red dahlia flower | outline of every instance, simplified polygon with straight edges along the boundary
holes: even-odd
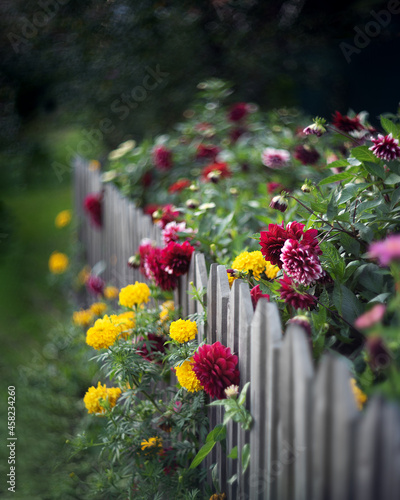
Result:
[[[293,156],[298,160],[304,165],[313,165],[320,159],[320,155],[316,149],[309,146],[298,145],[295,149]]]
[[[315,248],[302,241],[300,241],[293,239],[287,239],[282,248],[280,258],[282,263],[282,267],[285,272],[297,282],[305,285],[309,285],[322,277],[323,271],[318,256],[315,252]]]
[[[166,272],[171,275],[178,277],[184,274],[188,271],[190,264],[192,254],[194,249],[187,240],[182,244],[175,242],[170,242],[167,246],[162,249],[161,254],[161,261],[163,265]]]
[[[314,254],[319,255],[322,253],[318,245],[318,240],[316,239],[318,232],[316,229],[310,229],[304,232],[304,225],[295,221],[287,224],[286,230],[284,229],[283,222],[281,226],[274,224],[269,224],[268,231],[260,231],[260,239],[261,251],[266,260],[281,268],[283,264],[281,260],[281,252],[286,240],[291,239],[301,241],[305,244],[311,245],[314,249]]]
[[[200,346],[198,350],[193,357],[193,370],[199,380],[204,388],[205,392],[213,398],[222,399],[226,398],[224,390],[231,385],[239,385],[239,371],[237,368],[238,359],[236,355],[231,354],[230,348],[223,346],[219,341],[211,345],[207,345]]]
[[[231,129],[229,133],[229,137],[230,137],[232,143],[236,143],[241,136],[247,132],[247,131],[245,128],[241,127],[236,127],[232,129]]]
[[[142,337],[141,336],[136,344],[137,349],[138,347],[137,353],[145,359],[149,361],[155,361],[160,364],[159,354],[165,354],[165,348],[164,344],[167,340],[167,338],[163,336],[157,335],[153,333],[147,333],[147,340]]]
[[[220,151],[218,147],[214,145],[210,145],[200,144],[197,149],[196,155],[196,159],[211,159],[213,162]]]
[[[270,296],[267,294],[263,294],[260,288],[260,285],[257,285],[250,290],[250,293],[254,309],[256,309],[257,304],[260,298],[265,298],[269,301],[270,300]]]
[[[145,263],[147,255],[149,254],[154,247],[154,245],[153,241],[147,238],[146,238],[141,241],[140,247],[139,245],[138,251],[140,258],[140,262],[139,269],[140,267],[140,272],[149,278],[151,277],[147,276],[145,268]]]
[[[232,176],[232,174],[227,164],[228,163],[223,163],[215,162],[215,163],[208,165],[204,168],[202,172],[202,176],[203,180],[207,181],[210,180],[208,176],[214,172],[218,172],[220,178],[228,178]]]
[[[91,194],[87,195],[84,201],[83,206],[85,211],[89,214],[91,222],[97,227],[102,227],[102,207],[103,193],[97,193],[95,194]]]
[[[249,107],[247,103],[240,102],[235,104],[230,107],[228,114],[228,120],[232,122],[237,122],[241,120],[247,116],[249,112]]]
[[[346,115],[342,115],[340,112],[336,111],[333,117],[332,125],[337,128],[337,129],[346,133],[363,130],[364,126],[361,124],[359,116],[352,118]]]
[[[163,290],[174,290],[177,286],[178,281],[176,276],[166,272],[164,264],[162,262],[162,256],[161,258],[162,249],[157,247],[153,247],[146,256],[144,264],[145,273],[147,277],[154,280],[157,285]]]
[[[167,224],[178,219],[180,215],[180,213],[172,204],[168,204],[159,209],[154,213],[152,215],[155,222],[163,229],[164,229]]]
[[[174,183],[168,188],[168,192],[171,194],[178,193],[190,186],[191,182],[189,179],[180,179]]]
[[[374,154],[377,157],[386,161],[390,161],[400,157],[400,150],[399,143],[398,139],[394,139],[391,134],[384,136],[379,134],[377,139],[370,139],[375,144],[369,148]]]
[[[153,160],[154,164],[158,169],[163,170],[169,170],[172,166],[172,151],[167,148],[166,147],[161,145],[156,147],[153,152]]]
[[[92,294],[96,296],[102,295],[105,286],[105,282],[99,277],[95,275],[90,275],[85,284],[86,284],[87,290]]]
[[[281,299],[285,300],[285,304],[286,303],[292,306],[296,309],[311,309],[315,307],[316,298],[306,292],[300,291],[290,277],[284,275],[283,279],[278,280],[282,287],[279,290]]]

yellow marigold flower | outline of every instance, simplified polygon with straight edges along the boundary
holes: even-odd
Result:
[[[161,306],[160,318],[161,322],[164,322],[168,320],[170,313],[174,311],[175,310],[174,303],[172,300],[167,300],[169,301],[165,301]]]
[[[95,171],[100,170],[101,165],[99,161],[97,160],[91,160],[89,163],[89,170],[91,171]]]
[[[141,443],[141,450],[144,451],[148,452],[157,451],[161,451],[162,449],[162,439],[158,437],[152,437],[147,440],[143,440]]]
[[[89,326],[93,319],[93,312],[89,309],[86,310],[76,311],[73,314],[73,323],[78,326],[85,327]]]
[[[99,316],[103,315],[105,311],[107,308],[107,304],[106,304],[103,302],[95,302],[90,306],[90,310],[94,315]]]
[[[121,289],[119,295],[119,301],[121,305],[131,308],[135,305],[139,305],[143,303],[148,303],[150,295],[150,290],[147,284],[143,283],[140,283],[136,281],[134,285],[129,285]]]
[[[58,228],[62,228],[68,225],[71,221],[71,211],[69,210],[64,210],[60,212],[56,215],[55,222],[55,226]]]
[[[190,392],[197,392],[203,389],[203,388],[200,382],[197,378],[195,373],[192,368],[193,358],[189,360],[184,361],[182,365],[175,367],[176,374],[179,384]]]
[[[113,324],[118,328],[122,338],[127,339],[128,337],[135,325],[135,316],[132,311],[128,311],[128,312],[117,315],[111,315],[110,318]]]
[[[110,408],[113,408],[115,405],[122,392],[120,388],[107,388],[105,384],[103,386],[99,381],[97,387],[93,386],[89,388],[84,397],[84,403],[89,413],[100,414],[104,414],[106,410],[102,405],[102,402],[108,402]]]
[[[92,327],[87,331],[86,338],[86,343],[91,346],[95,349],[98,350],[103,348],[107,348],[113,345],[118,337],[121,331],[119,327],[115,325],[113,321],[106,314],[102,319],[98,319]]]
[[[108,286],[104,288],[104,297],[109,300],[112,300],[117,298],[119,294],[119,291],[117,287],[112,286]]]
[[[68,267],[69,263],[69,260],[67,256],[63,253],[61,253],[56,251],[51,254],[51,255],[48,262],[49,270],[54,274],[61,274],[65,272]]]
[[[364,405],[368,399],[366,394],[358,387],[355,379],[351,378],[350,382],[353,393],[357,407],[360,411],[362,410]]]
[[[84,266],[78,275],[78,283],[81,285],[85,285],[87,280],[89,277],[91,273],[91,270],[89,266]]]
[[[244,272],[252,272],[255,279],[259,281],[261,273],[265,272],[269,278],[275,277],[279,270],[278,266],[273,266],[268,262],[264,258],[261,251],[255,251],[251,252],[243,252],[237,256],[234,260],[232,264],[232,268]]]
[[[227,272],[228,279],[229,285],[231,288],[233,283],[234,282],[236,278],[237,280],[237,278],[232,275],[232,273]]]
[[[171,323],[169,332],[171,338],[179,342],[180,343],[184,343],[194,339],[196,336],[198,331],[197,329],[197,325],[195,321],[179,319],[180,320],[175,321]]]
[[[226,500],[226,498],[227,498],[225,493],[218,494],[217,493],[213,494],[210,498],[210,500]]]

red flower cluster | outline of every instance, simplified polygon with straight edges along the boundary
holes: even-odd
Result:
[[[186,179],[180,179],[174,183],[168,188],[168,192],[171,194],[178,193],[190,186],[191,182],[190,180]]]
[[[154,164],[158,169],[163,170],[169,170],[172,166],[172,151],[167,148],[164,146],[158,146],[154,149],[153,154],[153,160]]]
[[[281,259],[281,255],[282,249],[286,241],[290,239],[300,241],[305,245],[312,247],[312,251],[317,255],[321,255],[321,251],[318,245],[318,240],[316,239],[318,232],[316,229],[311,229],[304,231],[304,225],[297,222],[292,222],[287,224],[286,230],[284,224],[280,225],[274,224],[269,224],[268,231],[261,231],[260,238],[261,251],[266,260],[282,269],[283,263]]]
[[[105,286],[105,282],[98,276],[94,275],[90,275],[85,284],[86,284],[87,290],[92,294],[96,296],[102,295]]]
[[[161,262],[164,268],[167,273],[178,277],[184,274],[188,271],[190,264],[192,254],[194,249],[187,240],[182,244],[177,243],[172,241],[167,246],[162,249],[161,258]]]
[[[197,149],[196,155],[196,159],[211,159],[213,162],[220,151],[220,150],[217,146],[213,145],[210,145],[200,144]]]
[[[174,290],[177,286],[178,281],[176,276],[166,272],[164,267],[162,263],[162,249],[154,246],[146,256],[143,265],[146,277],[154,280],[157,286],[166,291],[169,290]]]
[[[306,146],[302,145],[298,145],[295,149],[293,156],[298,160],[304,165],[313,165],[320,159],[320,155],[316,149],[311,147],[307,145]]]
[[[292,306],[296,309],[311,309],[315,306],[316,298],[306,292],[300,291],[290,277],[284,275],[283,279],[278,280],[282,287],[279,290],[281,299],[285,300],[285,302]]]
[[[223,346],[219,341],[211,345],[207,345],[200,346],[198,350],[193,357],[193,370],[196,376],[204,388],[205,392],[213,398],[222,399],[226,398],[224,390],[231,385],[239,385],[239,371],[237,367],[238,359],[236,355],[231,354],[230,348]]]
[[[97,227],[102,227],[102,207],[103,193],[96,193],[87,195],[84,201],[83,206],[85,211],[89,214],[92,224]]]
[[[214,172],[218,172],[221,179],[222,178],[228,178],[232,176],[232,174],[227,164],[228,163],[222,163],[216,162],[205,167],[202,172],[202,176],[203,180],[208,181],[209,179],[209,175],[213,173]]]
[[[346,115],[342,115],[340,112],[336,111],[333,117],[332,125],[337,128],[337,129],[346,133],[363,130],[364,126],[361,124],[359,116],[352,118]]]
[[[181,213],[171,204],[167,204],[155,211],[152,215],[154,221],[163,229],[164,229],[167,224],[178,219]]]
[[[247,103],[240,102],[231,106],[228,113],[228,120],[232,122],[236,122],[240,121],[248,115],[249,111],[249,107]]]

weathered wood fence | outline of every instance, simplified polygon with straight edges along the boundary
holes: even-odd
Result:
[[[350,374],[346,361],[333,355],[325,355],[316,370],[312,360],[309,343],[303,330],[292,325],[283,333],[277,305],[260,300],[254,313],[247,283],[236,280],[230,290],[225,267],[215,264],[207,271],[203,254],[194,254],[188,275],[182,278],[175,299],[180,303],[184,315],[201,311],[201,305],[186,294],[192,281],[198,289],[206,287],[207,323],[205,330],[199,330],[199,340],[205,335],[208,343],[220,342],[230,347],[238,356],[242,384],[251,381],[247,404],[254,419],[252,431],[244,432],[235,424],[229,426],[227,436],[227,452],[236,445],[250,444],[251,456],[249,468],[243,477],[237,469],[238,462],[225,458],[221,450],[215,447],[207,463],[218,463],[218,476],[222,491],[226,492],[228,500],[400,500],[400,412],[397,406],[378,397],[373,398],[363,413],[357,410],[350,383]],[[106,262],[105,279],[120,287],[144,278],[138,271],[128,268],[127,259],[136,251],[141,239],[147,237],[161,243],[160,230],[133,203],[122,197],[113,185],[104,185],[104,228],[100,231],[92,227],[82,212],[82,203],[87,194],[102,189],[99,173],[90,171],[86,163],[78,160],[75,166],[75,193],[76,211],[80,219],[79,238],[88,264],[92,266],[102,260]],[[222,408],[213,407],[208,411],[212,427],[222,420]],[[238,471],[238,480],[231,485],[226,481]]]

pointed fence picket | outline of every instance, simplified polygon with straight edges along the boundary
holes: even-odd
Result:
[[[183,316],[206,313],[205,323],[199,323],[198,340],[210,344],[219,341],[239,356],[240,387],[250,380],[246,404],[253,417],[253,428],[246,433],[234,422],[227,427],[226,454],[218,444],[205,460],[209,485],[216,477],[221,491],[226,491],[228,500],[398,500],[400,496],[400,408],[376,396],[370,401],[365,412],[359,412],[355,405],[347,363],[335,355],[324,355],[315,372],[309,340],[304,330],[293,324],[283,331],[277,306],[261,298],[254,312],[248,285],[236,279],[230,289],[225,267],[214,263],[207,269],[204,255],[194,251],[188,274],[181,277],[174,298]],[[75,212],[79,221],[78,232],[82,259],[92,267],[103,261],[105,279],[120,287],[136,281],[146,281],[139,270],[127,267],[128,257],[135,253],[142,239],[149,238],[161,246],[162,241],[160,228],[132,202],[122,197],[116,188],[109,184],[102,186],[99,172],[91,172],[84,161],[77,158],[74,171],[75,193]],[[103,228],[99,230],[91,225],[82,207],[86,194],[103,191]],[[210,429],[224,420],[222,407],[208,407]],[[242,475],[241,450],[245,444],[249,444],[251,452],[248,470]],[[206,291],[201,302],[190,297],[193,288]],[[239,450],[237,462],[226,456],[237,445]],[[211,475],[212,464],[217,465]],[[228,481],[236,474],[236,480]]]

